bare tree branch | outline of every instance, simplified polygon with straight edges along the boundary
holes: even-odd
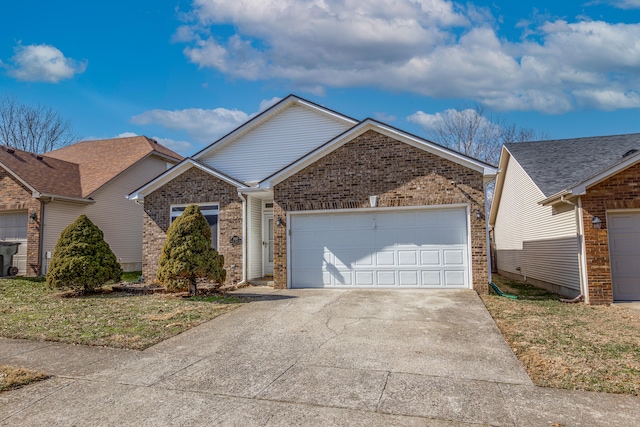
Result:
[[[503,116],[497,115],[486,115],[484,110],[481,106],[457,110],[451,109],[437,115],[437,119],[432,127],[428,137],[435,142],[464,154],[497,166],[503,143],[521,142],[547,138],[546,133],[536,131],[530,128],[522,128],[505,120]]]
[[[0,98],[0,144],[35,153],[44,153],[77,142],[80,138],[73,132],[71,121],[63,118],[54,110],[50,107],[41,105],[33,106],[23,104],[12,96],[6,95]]]

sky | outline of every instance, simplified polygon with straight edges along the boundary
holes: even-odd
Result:
[[[441,119],[452,111],[482,106],[486,114],[540,132],[553,139],[640,132],[640,0],[547,1],[521,2],[510,0],[479,1],[411,0],[112,0],[105,2],[71,0],[25,0],[4,2],[0,8],[0,95],[10,95],[27,104],[50,106],[72,121],[76,133],[85,140],[146,134],[184,155],[191,155],[291,93],[359,120],[371,117],[426,138]]]

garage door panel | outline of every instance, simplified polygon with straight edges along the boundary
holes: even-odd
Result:
[[[376,282],[377,286],[396,286],[396,274],[395,270],[383,271],[378,270],[376,273]]]
[[[611,272],[613,295],[614,300],[623,301],[635,301],[640,300],[640,265],[638,261],[640,257],[640,212],[608,212],[607,219],[608,225]]]
[[[444,273],[445,283],[444,283],[446,287],[459,287],[464,285],[464,280],[465,272],[462,270],[445,270]]]
[[[355,270],[355,286],[373,286],[374,282],[374,270]]]
[[[428,271],[423,270],[421,273],[422,285],[429,287],[438,287],[442,286],[441,275],[440,271]]]
[[[464,265],[465,261],[464,250],[460,249],[453,250],[444,250],[443,253],[444,265],[448,266],[455,265]]]
[[[399,282],[399,286],[406,287],[411,287],[418,286],[418,270],[400,270],[398,272]]]
[[[439,250],[420,250],[421,260],[421,266],[436,266],[440,265],[440,259],[441,259]]]
[[[376,253],[376,266],[393,266],[396,264],[395,253],[393,250],[385,250]]]
[[[444,210],[415,210],[407,211],[336,213],[329,212],[307,215],[291,215],[290,227],[291,277],[293,287],[307,287],[310,280],[300,273],[307,274],[314,268],[324,271],[319,275],[314,273],[313,277],[327,287],[386,287],[390,288],[413,287],[455,287],[468,288],[469,281],[466,239],[466,209],[448,209]],[[309,259],[319,255],[322,257],[320,263]],[[318,230],[334,223],[334,228]],[[448,224],[445,228],[438,221],[444,221]],[[313,242],[302,242],[312,236]],[[311,229],[316,230],[314,234],[307,233]],[[451,217],[458,218],[456,223]]]
[[[418,255],[416,250],[398,250],[398,266],[418,266]]]

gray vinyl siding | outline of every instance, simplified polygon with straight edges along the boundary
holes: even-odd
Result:
[[[506,168],[503,188],[494,228],[494,236],[497,253],[497,268],[501,270],[576,290],[580,290],[580,283],[578,257],[578,243],[575,210],[571,209],[555,212],[549,207],[545,207],[538,204],[545,196],[512,156]]]
[[[276,116],[241,137],[232,143],[217,150],[213,150],[204,157],[197,159],[221,171],[238,180],[246,182],[256,182],[268,177],[349,128],[351,125],[307,108],[295,105],[288,108]]]
[[[249,279],[259,278],[262,277],[262,200],[254,197],[249,197],[248,222],[249,223],[248,232],[249,237],[248,242],[248,247],[249,257],[248,264],[248,271]]]
[[[89,205],[85,205],[54,200],[45,206],[44,251],[53,251],[61,232],[81,214],[87,215],[103,232],[106,240],[125,270],[133,271],[141,270],[142,260],[142,206],[126,198],[127,194],[149,181],[158,175],[166,171],[166,161],[154,156],[150,156],[131,167],[91,195],[96,203]],[[47,264],[43,263],[46,269]]]

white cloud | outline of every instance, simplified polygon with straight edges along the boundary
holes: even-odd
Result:
[[[124,132],[119,134],[114,138],[123,138],[139,136],[135,133],[131,132]]]
[[[71,78],[76,74],[80,74],[84,72],[87,65],[87,61],[77,61],[73,59],[65,57],[61,51],[54,46],[43,44],[38,45],[28,45],[26,46],[18,45],[15,50],[15,54],[11,59],[11,63],[4,66],[8,69],[9,75],[19,80],[34,82],[39,81],[43,82],[56,83],[62,80]]]
[[[278,97],[273,97],[273,98],[266,100],[261,101],[259,107],[259,112],[261,112],[269,108],[279,102],[279,101],[283,99]]]
[[[201,142],[210,143],[222,135],[232,130],[251,118],[248,114],[238,110],[231,110],[223,108],[209,109],[201,109],[192,108],[180,110],[168,110],[154,109],[132,117],[131,123],[139,125],[145,125],[156,124],[169,129],[186,131],[189,136]]]
[[[339,2],[316,0],[253,2],[249,0],[195,0],[191,14],[192,23],[179,28],[175,38],[188,45],[184,51],[189,60],[203,68],[213,68],[231,77],[252,80],[286,79],[298,87],[321,95],[327,87],[373,87],[443,98],[470,98],[496,109],[535,110],[551,113],[560,113],[586,105],[607,109],[640,107],[640,99],[635,95],[640,89],[640,24],[616,24],[584,18],[575,22],[548,19],[536,27],[520,26],[523,38],[510,42],[497,33],[494,19],[486,9],[445,0],[347,0]],[[211,29],[218,25],[233,26],[237,32],[226,39],[215,38]],[[621,0],[615,4],[638,5],[640,0]]]
[[[468,108],[463,110],[450,109],[432,114],[419,111],[407,117],[408,121],[418,124],[425,130],[429,132],[435,131],[445,123],[454,123],[460,121],[466,123],[476,123],[478,128],[494,128],[498,129],[499,127],[482,116],[474,109]]]
[[[377,120],[386,123],[390,123],[396,121],[396,116],[383,112],[374,112],[373,117]]]
[[[640,9],[640,0],[609,0],[605,2],[612,4],[611,5],[613,6],[622,9]]]

